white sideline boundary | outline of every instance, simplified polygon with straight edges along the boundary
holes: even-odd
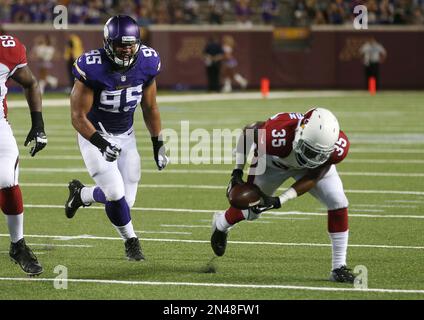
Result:
[[[65,236],[67,235],[31,235],[29,234],[24,236],[27,238],[47,238],[64,241],[84,239],[95,240],[101,240],[122,241],[122,238],[118,237],[95,236],[89,235]],[[331,247],[331,244],[324,243],[289,243],[275,242],[257,241],[259,242],[251,241],[228,241],[229,244],[253,245],[286,246],[319,247]],[[401,249],[424,250],[424,246],[416,246],[384,245],[360,244],[349,244],[349,247],[367,248],[390,249]],[[149,238],[140,238],[141,241],[164,242],[192,243],[201,244],[210,244],[210,240],[200,240],[178,239],[171,239]],[[9,237],[9,234],[0,234],[0,237]]]
[[[219,94],[194,94],[172,95],[157,95],[157,103],[168,103],[191,102],[225,101],[242,100],[253,100],[251,99],[264,100],[260,92],[233,92],[235,93]],[[362,91],[296,91],[292,92],[276,91],[270,92],[267,99],[282,99],[305,98],[335,97],[356,96],[367,96],[367,93]],[[43,107],[66,107],[70,105],[70,98],[53,99],[45,98],[43,101]],[[28,108],[27,101],[25,100],[12,100],[7,102],[9,108]]]
[[[424,290],[393,289],[373,288],[362,289],[350,288],[326,287],[302,286],[284,285],[250,284],[218,283],[175,282],[145,281],[106,280],[105,279],[67,279],[61,281],[66,281],[69,283],[86,283],[105,284],[126,285],[175,286],[209,287],[231,288],[254,289],[270,289],[293,290],[320,291],[339,292],[371,293],[394,293],[417,294],[424,294]],[[58,279],[52,278],[24,278],[2,277],[1,276],[0,281],[34,282],[53,282]]]

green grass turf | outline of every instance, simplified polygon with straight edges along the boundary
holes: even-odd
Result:
[[[85,283],[69,282],[67,290],[54,289],[53,281],[45,282],[10,281],[3,278],[26,278],[8,258],[9,241],[6,224],[0,226],[0,264],[0,299],[314,299],[424,299],[424,293],[399,293],[356,291],[315,291],[306,289],[213,287],[207,284],[279,285],[284,286],[348,288],[352,285],[334,284],[326,281],[331,265],[331,249],[326,229],[326,210],[312,196],[306,195],[290,202],[278,211],[297,211],[321,215],[276,215],[267,212],[257,221],[240,223],[230,233],[227,254],[213,261],[216,273],[204,273],[213,255],[209,243],[212,211],[226,209],[225,189],[232,166],[227,164],[172,164],[163,172],[156,172],[149,139],[140,112],[136,113],[136,129],[143,170],[141,183],[132,216],[134,225],[140,236],[147,259],[143,264],[125,261],[123,244],[100,206],[80,210],[73,220],[66,219],[62,207],[68,195],[66,185],[71,178],[78,178],[89,185],[93,182],[84,170],[67,107],[44,108],[44,115],[49,145],[34,158],[30,158],[23,142],[31,124],[26,108],[9,109],[9,118],[21,152],[20,177],[25,203],[25,237],[45,267],[43,278],[55,278],[54,268],[58,265],[67,266],[69,279],[88,279],[150,282],[154,284]],[[235,129],[257,120],[264,120],[278,112],[292,111],[303,112],[313,106],[323,106],[333,110],[352,144],[349,156],[338,166],[350,203],[350,247],[348,251],[348,266],[364,265],[368,268],[368,288],[424,290],[423,262],[424,194],[423,173],[424,161],[424,94],[415,92],[385,92],[373,97],[355,94],[334,98],[307,98],[272,100],[252,100],[170,103],[160,105],[164,127],[180,131],[180,120],[189,120],[191,129],[204,128],[209,132],[221,128]],[[83,234],[113,239],[75,239],[66,241],[44,236],[74,236]],[[173,208],[207,210],[211,212],[166,211]],[[205,283],[201,286],[170,284],[171,283]],[[405,246],[397,248],[380,248],[372,245]],[[91,247],[64,247],[55,245],[85,245]],[[179,173],[174,170],[192,170],[198,173]],[[400,191],[420,192],[416,194],[389,193]],[[11,100],[22,99],[21,95],[11,95]],[[160,189],[152,185],[172,185]],[[148,208],[166,208],[160,212]],[[32,184],[52,184],[40,187]],[[63,94],[51,98],[64,98]],[[203,186],[216,186],[209,190]],[[68,172],[80,168],[80,172]],[[222,171],[213,174],[210,170]],[[284,188],[293,182],[287,181]]]

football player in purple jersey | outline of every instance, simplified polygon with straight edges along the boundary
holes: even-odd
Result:
[[[161,125],[160,113],[156,101],[157,88],[155,78],[160,71],[160,57],[154,49],[141,44],[139,26],[130,16],[118,15],[109,19],[104,26],[104,47],[84,54],[75,61],[73,72],[76,80],[70,96],[72,124],[78,133],[78,142],[87,170],[95,182],[95,186],[87,187],[77,180],[72,180],[69,184],[69,197],[65,205],[66,217],[72,218],[80,206],[88,206],[95,202],[104,203],[107,216],[125,242],[126,257],[130,260],[140,261],[144,259],[140,244],[132,225],[130,210],[135,201],[138,183],[140,179],[140,157],[137,150],[133,122],[135,109],[140,102],[144,120],[151,137],[155,162],[159,170],[164,169],[168,162],[163,143],[160,137]]]

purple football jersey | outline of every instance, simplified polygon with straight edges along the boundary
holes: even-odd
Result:
[[[142,45],[136,60],[132,66],[124,72],[119,72],[114,68],[113,63],[107,56],[104,49],[93,50],[82,55],[75,61],[73,68],[73,75],[94,91],[94,99],[92,107],[87,116],[90,121],[98,131],[100,129],[99,121],[108,133],[117,134],[128,131],[133,126],[134,112],[138,104],[141,102],[143,89],[149,86],[160,71],[160,58],[157,52],[152,48]]]

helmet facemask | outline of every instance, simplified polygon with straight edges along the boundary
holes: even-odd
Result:
[[[315,147],[310,144],[305,140],[301,139],[295,143],[293,148],[297,161],[303,166],[309,168],[315,168],[325,163],[329,158],[331,154],[334,150],[334,146],[331,148],[321,148]]]
[[[125,37],[125,36],[119,41],[114,41],[110,39],[104,39],[104,46],[106,53],[111,60],[119,67],[128,67],[132,65],[136,59],[140,48],[140,41],[131,36]]]

